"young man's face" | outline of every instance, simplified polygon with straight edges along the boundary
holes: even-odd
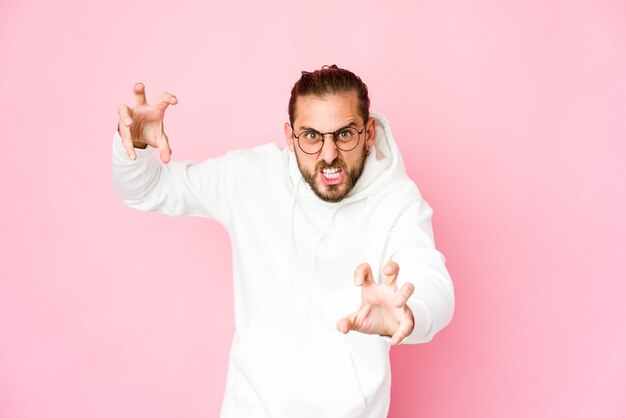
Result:
[[[314,96],[300,96],[296,99],[293,132],[289,123],[285,123],[285,134],[289,148],[296,154],[297,163],[303,177],[320,199],[331,202],[337,202],[343,199],[355,185],[363,170],[367,149],[374,145],[375,129],[375,119],[371,118],[365,124],[358,112],[358,99],[355,92],[350,92],[322,97]],[[325,135],[323,145],[320,151],[314,154],[308,154],[303,151],[292,134],[299,135],[306,130],[313,130],[321,133],[334,132],[347,127],[353,127],[362,132],[357,147],[349,151],[343,151],[337,148],[332,135]],[[303,135],[300,140],[304,141]]]

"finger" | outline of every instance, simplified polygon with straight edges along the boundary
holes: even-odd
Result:
[[[176,96],[173,95],[169,93],[164,93],[160,98],[158,103],[154,106],[164,112],[167,108],[170,105],[174,105],[178,103]]]
[[[162,162],[166,164],[170,161],[172,152],[171,148],[169,144],[168,138],[165,133],[162,134],[163,138],[159,144],[160,156]]]
[[[130,129],[126,126],[120,121],[118,124],[118,131],[123,145],[130,159],[136,160],[136,155],[131,137]]]
[[[388,262],[383,269],[383,283],[389,286],[394,286],[399,271],[399,267],[397,263],[393,262]]]
[[[120,135],[123,144],[130,159],[136,160],[136,154],[132,140],[130,128],[124,121],[124,119],[129,118],[128,113],[128,109],[125,105],[121,105],[119,113],[120,113],[120,119],[118,123],[118,131]],[[122,107],[127,108],[122,110]]]
[[[351,328],[351,324],[348,318],[341,318],[337,323],[337,330],[342,333],[346,334],[349,332]]]
[[[358,310],[345,317],[340,319],[337,323],[337,329],[344,334],[346,334],[351,330],[357,330],[357,319],[359,315]]]
[[[374,284],[374,279],[372,271],[370,266],[366,263],[361,263],[357,268],[354,273],[354,281],[357,286],[368,286]]]
[[[132,111],[129,107],[124,104],[121,104],[118,108],[118,112],[120,120],[126,127],[130,127],[132,124]]]
[[[134,85],[133,92],[135,96],[137,106],[143,106],[147,104],[145,93],[145,86],[141,83],[137,83]]]
[[[399,308],[405,305],[408,299],[413,293],[415,289],[413,284],[407,281],[397,292],[394,301],[395,306]]]
[[[413,328],[413,322],[412,316],[410,319],[402,320],[395,332],[391,337],[390,343],[393,345],[396,345],[402,342],[411,332]]]

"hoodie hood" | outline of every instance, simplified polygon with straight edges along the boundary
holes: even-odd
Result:
[[[342,201],[334,203],[321,200],[316,196],[311,188],[304,180],[297,163],[296,154],[285,147],[289,160],[289,174],[295,193],[300,186],[300,183],[304,183],[303,189],[305,195],[320,204],[332,206],[354,202],[365,198],[374,194],[396,178],[398,174],[405,172],[401,156],[391,133],[389,122],[381,115],[371,112],[370,117],[376,119],[376,126],[375,141],[369,156],[367,156],[362,174],[354,187]]]

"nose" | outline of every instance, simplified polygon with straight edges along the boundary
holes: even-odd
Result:
[[[328,164],[330,164],[336,159],[338,155],[338,151],[332,134],[327,134],[323,143],[321,154],[322,159]]]

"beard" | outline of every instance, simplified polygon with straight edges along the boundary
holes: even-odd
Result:
[[[324,201],[335,203],[344,199],[354,187],[362,174],[364,167],[366,156],[364,151],[362,157],[353,168],[348,169],[344,161],[337,157],[330,165],[323,160],[317,163],[314,170],[308,171],[302,165],[296,153],[296,158],[299,169],[304,179],[311,188],[317,197]],[[320,178],[319,171],[325,168],[335,168],[340,169],[344,172],[342,183],[334,185],[328,185],[323,183]]]

